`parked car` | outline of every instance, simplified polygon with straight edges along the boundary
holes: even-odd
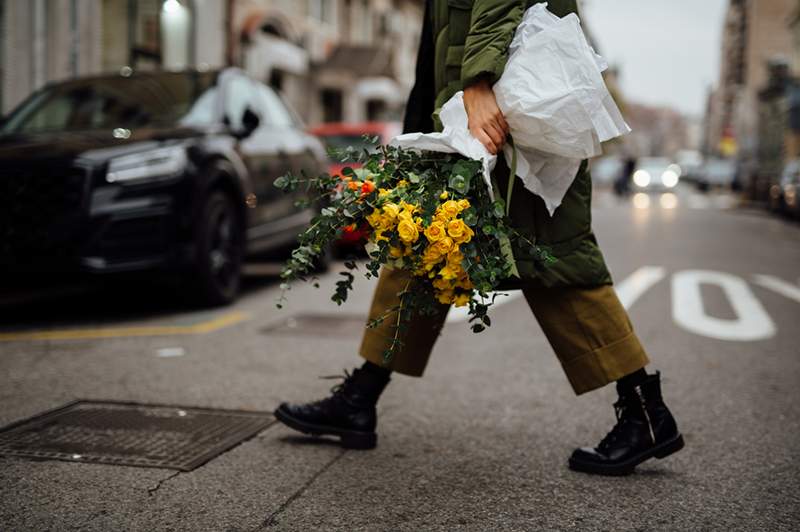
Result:
[[[787,215],[794,218],[800,218],[800,188],[800,159],[793,159],[784,166],[780,179],[770,187],[769,196],[769,205],[771,210]]]
[[[638,159],[633,174],[633,182],[636,188],[641,191],[650,191],[667,190],[675,188],[678,184],[680,179],[680,168],[671,162],[670,159],[662,157],[645,157]]]
[[[725,188],[730,189],[733,185],[736,174],[736,163],[733,159],[709,158],[704,163],[699,173],[697,180],[697,185],[700,190],[706,191],[712,188]]]
[[[80,270],[93,274],[150,270],[188,273],[197,294],[205,303],[222,304],[234,300],[239,289],[242,261],[246,254],[286,247],[314,216],[313,208],[296,208],[297,196],[286,195],[272,185],[275,179],[288,171],[322,172],[325,164],[324,147],[306,131],[277,93],[234,68],[211,72],[185,71],[91,77],[47,85],[18,106],[0,125],[0,269],[9,272]]]
[[[402,129],[401,124],[394,122],[367,122],[363,123],[326,123],[310,130],[310,132],[320,138],[328,150],[339,151],[351,149],[372,151],[382,144],[387,144],[395,136],[401,133]],[[344,256],[353,252],[362,253],[363,246],[367,233],[366,228],[345,229],[334,250],[335,255]],[[327,170],[330,175],[340,175],[344,167],[358,168],[361,164],[350,162],[343,162],[333,157],[329,157]]]
[[[682,180],[690,182],[697,182],[703,163],[703,157],[700,152],[693,150],[679,150],[675,156],[675,161],[681,170],[680,175]]]

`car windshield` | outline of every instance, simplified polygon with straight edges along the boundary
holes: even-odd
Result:
[[[321,138],[329,150],[345,150],[351,148],[357,150],[366,150],[372,153],[378,146],[379,142],[369,142],[376,136],[373,134],[367,134],[370,140],[365,140],[364,133],[353,133],[351,134],[338,134],[324,135]]]
[[[670,163],[669,159],[659,158],[644,158],[639,160],[637,167],[640,169],[646,170],[650,172],[660,172],[666,170]]]
[[[216,75],[212,73],[165,73],[150,75],[137,75],[130,77],[113,77],[74,81],[49,87],[36,94],[20,106],[0,128],[1,134],[144,127],[175,125],[201,125],[213,122],[216,117]]]

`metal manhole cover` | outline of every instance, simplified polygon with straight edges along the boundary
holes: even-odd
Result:
[[[77,401],[58,409],[12,424],[0,430],[0,455],[44,459],[53,459],[91,463],[164,468],[190,471],[254,435],[275,422],[271,413],[181,407],[117,402]]]
[[[306,314],[299,314],[264,328],[260,332],[267,334],[287,334],[321,336],[360,336],[366,327],[367,317],[356,315]]]

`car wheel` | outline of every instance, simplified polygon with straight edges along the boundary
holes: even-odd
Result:
[[[202,208],[196,234],[195,248],[197,252],[195,270],[197,294],[204,305],[221,305],[231,303],[238,294],[240,286],[243,255],[244,249],[242,223],[230,196],[218,190],[209,194]]]

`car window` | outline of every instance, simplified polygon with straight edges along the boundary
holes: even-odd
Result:
[[[225,115],[230,126],[235,131],[243,128],[242,119],[245,111],[248,107],[256,111],[259,106],[254,104],[254,97],[253,84],[248,78],[241,76],[236,76],[227,83],[225,91]]]
[[[261,109],[263,110],[263,118],[267,124],[277,127],[290,128],[296,126],[290,112],[277,94],[272,89],[260,84],[256,84],[256,91]]]
[[[213,102],[213,93],[217,76],[207,73],[195,74],[171,73],[138,75],[130,78],[118,76],[80,80],[52,85],[47,87],[20,105],[2,126],[1,133],[62,131],[105,128],[159,126],[181,123],[195,125],[211,123],[216,119]]]

